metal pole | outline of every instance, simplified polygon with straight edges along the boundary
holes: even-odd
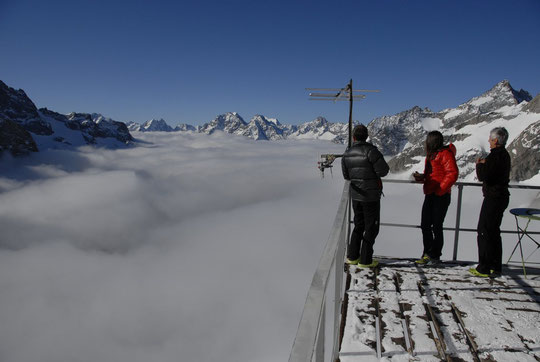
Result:
[[[321,313],[321,319],[319,325],[318,337],[317,342],[315,354],[315,361],[318,362],[324,362],[324,356],[325,338],[325,334],[326,330],[325,326],[326,312],[326,297],[325,299]]]
[[[353,91],[352,79],[350,79],[350,81],[348,85],[349,97],[349,104],[350,102],[349,110],[349,132],[348,147],[350,148],[352,145],[352,120],[353,100]]]
[[[461,211],[462,199],[463,185],[458,185],[458,200],[456,216],[455,237],[454,242],[453,261],[457,261],[457,255],[458,247],[459,235],[460,219]]]
[[[333,340],[332,361],[338,359],[339,352],[341,312],[342,308],[344,266],[343,263],[345,255],[345,249],[348,243],[346,232],[348,232],[350,227],[350,223],[348,223],[346,228],[344,224],[340,236],[340,240],[337,251],[336,258],[334,262],[335,266],[335,280],[334,303],[334,323]]]
[[[353,221],[352,210],[352,197],[349,192],[349,198],[347,208],[348,208],[347,219],[347,228],[346,247],[346,252],[344,253],[347,253],[348,249],[350,243],[352,230],[351,229],[351,225]]]

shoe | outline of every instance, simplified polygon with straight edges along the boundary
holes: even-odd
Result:
[[[378,260],[374,259],[373,260],[371,264],[358,264],[359,267],[364,268],[373,268],[377,266],[378,266],[379,262]]]
[[[498,278],[502,276],[501,272],[500,271],[490,270],[490,272],[489,277],[492,278]]]
[[[478,272],[476,268],[471,268],[467,271],[474,276],[486,278],[490,277],[490,275],[489,274],[485,274]]]
[[[360,260],[359,258],[354,260],[350,260],[349,258],[346,258],[346,264],[352,265],[356,265],[358,264]]]
[[[416,264],[420,265],[424,265],[428,263],[430,259],[430,257],[426,254],[424,254],[421,259],[415,261]]]
[[[436,266],[441,264],[441,263],[440,259],[430,258],[429,258],[427,262],[423,265],[430,266]]]

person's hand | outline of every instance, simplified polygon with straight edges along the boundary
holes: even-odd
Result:
[[[414,180],[418,182],[423,181],[424,175],[417,172],[414,172],[413,174]]]
[[[484,164],[486,161],[486,159],[482,158],[478,158],[476,162],[478,165],[479,163]]]

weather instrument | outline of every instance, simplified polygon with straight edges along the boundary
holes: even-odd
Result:
[[[344,156],[341,154],[322,154],[321,157],[320,161],[318,161],[318,168],[321,172],[321,177],[324,178],[324,173],[325,169],[330,169],[330,172],[333,177],[332,170],[333,165],[332,165],[336,158]]]
[[[348,147],[352,147],[352,129],[353,123],[352,119],[353,101],[356,100],[360,100],[366,98],[366,95],[360,93],[379,92],[379,90],[357,89],[353,89],[352,78],[344,88],[306,88],[306,90],[310,91],[309,96],[309,100],[335,101],[349,101],[349,112],[348,143]],[[318,166],[323,178],[324,176],[324,170],[328,168],[332,170],[332,164],[337,157],[341,157],[343,155],[329,154],[323,154],[320,161],[318,162]]]

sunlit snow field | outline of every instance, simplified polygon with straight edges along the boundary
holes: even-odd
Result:
[[[339,161],[332,176],[321,179],[315,165],[321,153],[343,153],[343,147],[329,142],[308,140],[262,142],[221,134],[155,133],[134,133],[142,142],[138,147],[120,150],[84,148],[74,152],[50,151],[38,153],[25,160],[2,159],[0,169],[0,360],[13,362],[104,361],[282,361],[288,358],[309,284],[331,228],[343,186]],[[381,221],[418,224],[423,197],[420,185],[385,184]],[[375,254],[413,258],[421,253],[420,230],[383,227],[375,245]],[[481,201],[481,188],[465,188],[462,227],[475,228]],[[475,233],[461,233],[458,259],[473,260],[477,259]],[[538,192],[513,189],[510,207],[527,206]],[[455,189],[445,226],[454,226],[457,193]],[[453,232],[447,232],[443,259],[452,257]],[[514,243],[514,235],[504,235],[504,249],[506,255]],[[515,229],[514,219],[507,212],[502,229]]]

